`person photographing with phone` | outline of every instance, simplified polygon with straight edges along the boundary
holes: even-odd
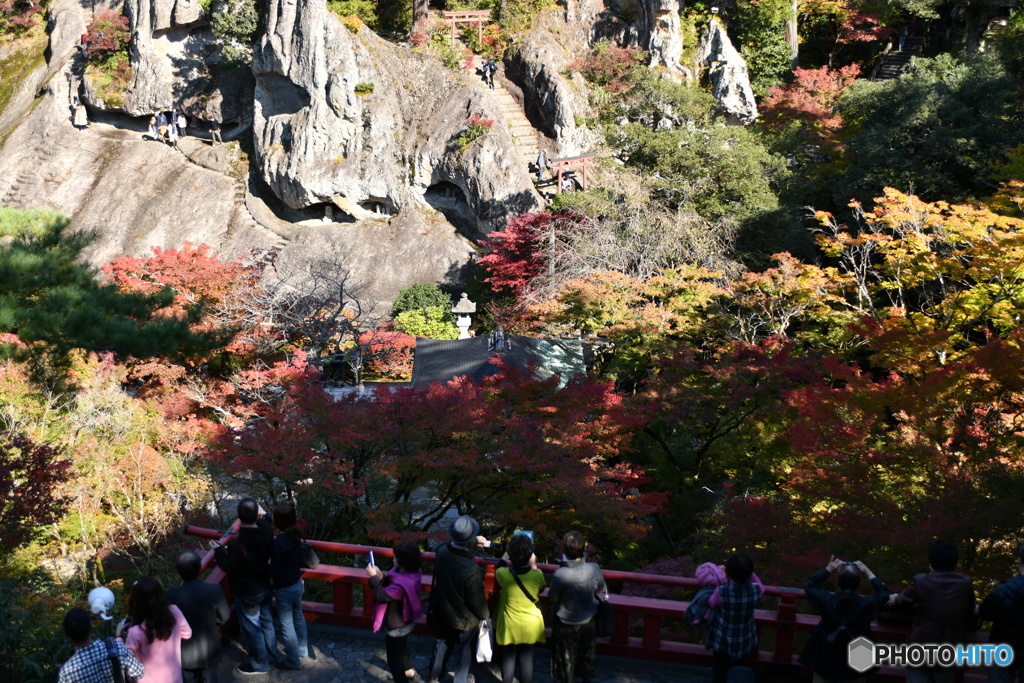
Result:
[[[419,597],[422,584],[421,551],[413,541],[403,541],[394,547],[394,567],[385,575],[375,563],[372,552],[366,570],[376,605],[374,610],[373,631],[377,633],[383,626],[386,634],[386,652],[387,662],[395,683],[421,683],[422,679],[413,668],[412,659],[408,644],[408,639],[422,613],[422,607]]]
[[[497,645],[503,646],[501,666],[503,683],[511,683],[517,663],[519,668],[519,683],[532,683],[533,677],[535,644],[545,642],[544,629],[544,618],[539,606],[540,595],[546,585],[544,575],[537,567],[534,545],[529,535],[517,532],[508,543],[506,551],[495,573],[495,578],[501,587],[501,596],[495,618],[495,633]]]

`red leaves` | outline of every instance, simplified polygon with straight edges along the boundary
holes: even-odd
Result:
[[[551,224],[554,216],[547,212],[532,214],[523,214],[510,218],[505,230],[492,232],[489,240],[482,241],[482,245],[491,252],[477,261],[487,270],[488,275],[485,279],[495,291],[508,291],[518,297],[526,290],[532,280],[542,274],[545,263],[540,254],[544,232]]]
[[[61,517],[66,501],[56,494],[69,475],[70,462],[59,448],[36,443],[26,437],[6,432],[0,436],[0,548],[12,549],[22,545],[32,539],[38,527],[56,522]]]
[[[467,118],[467,122],[471,127],[478,126],[488,129],[492,128],[495,121],[494,119],[487,119],[478,114],[474,114]]]
[[[905,576],[907,559],[922,554],[929,539],[941,536],[962,544],[969,571],[973,562],[989,567],[998,562],[1000,540],[1019,533],[1020,486],[1024,479],[1024,466],[1018,454],[1024,449],[1024,433],[1018,427],[1024,414],[1024,367],[1007,361],[1017,353],[1014,346],[997,340],[915,380],[893,373],[879,378],[834,361],[823,380],[789,392],[785,402],[796,414],[788,430],[790,457],[784,476],[770,492],[752,497],[729,497],[720,518],[727,545],[755,544],[771,566],[772,580],[794,582],[830,554],[866,561],[881,577]],[[764,534],[759,541],[751,527]]]
[[[834,156],[841,152],[840,135],[843,121],[835,108],[844,93],[855,81],[861,70],[857,65],[850,65],[837,70],[824,66],[818,69],[794,69],[794,83],[770,88],[762,109],[762,123],[774,134],[779,135],[789,126],[797,126],[802,130],[806,144],[821,146],[821,154]]]
[[[86,35],[86,43],[90,60],[100,60],[110,55],[126,49],[130,38],[128,17],[108,9],[102,9],[95,13],[93,20],[88,25]]]

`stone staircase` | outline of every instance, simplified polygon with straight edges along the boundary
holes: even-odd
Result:
[[[247,176],[246,178],[236,178],[235,197],[236,210],[235,215],[235,229],[246,229],[265,236],[270,243],[267,249],[274,251],[280,251],[289,243],[289,239],[259,222],[252,214],[247,203],[247,197],[249,181]]]
[[[921,52],[923,41],[923,37],[906,37],[903,50],[895,50],[886,55],[884,60],[872,77],[872,81],[883,81],[897,78],[910,69],[913,57],[918,56]]]
[[[8,179],[6,185],[0,192],[0,204],[14,208],[24,209],[30,207],[26,204],[26,200],[41,183],[54,180],[51,163],[61,150],[49,141],[50,136],[49,132],[43,132],[30,154],[35,163],[22,165],[23,170],[16,175]]]
[[[494,88],[491,92],[497,101],[503,116],[507,122],[509,130],[521,161],[527,166],[535,162],[539,153],[538,132],[529,121],[520,105],[507,89],[501,85],[503,74],[500,66],[499,70],[494,79]],[[480,87],[488,87],[476,73],[484,61],[480,55],[472,55],[471,67],[467,71],[469,76],[478,78]]]

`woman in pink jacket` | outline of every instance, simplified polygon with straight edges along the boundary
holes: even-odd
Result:
[[[146,683],[182,683],[181,654],[181,640],[192,637],[192,629],[178,607],[168,603],[161,584],[153,577],[143,577],[136,582],[132,589],[129,601],[129,618],[125,621],[130,623],[126,642],[126,646],[144,666]],[[118,637],[127,624],[123,622],[118,627]]]

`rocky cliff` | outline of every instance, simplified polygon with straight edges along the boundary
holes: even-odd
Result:
[[[681,3],[677,0],[643,0],[636,4],[640,15],[636,23],[637,43],[650,52],[649,66],[659,66],[664,68],[669,77],[680,80],[688,76],[680,62],[684,48],[679,14]]]
[[[291,212],[268,191],[262,199],[249,178],[249,163],[237,144],[213,147],[206,141],[188,137],[175,149],[145,138],[146,119],[90,108],[91,127],[81,132],[71,126],[69,105],[79,86],[80,65],[74,46],[84,29],[85,12],[76,0],[59,0],[53,8],[48,59],[26,56],[27,66],[19,72],[21,83],[10,86],[13,96],[0,103],[0,120],[12,123],[0,131],[0,203],[20,208],[51,207],[73,216],[72,228],[92,233],[95,238],[87,257],[96,266],[124,253],[145,254],[153,246],[176,248],[186,241],[209,244],[221,256],[234,257],[255,248],[278,248],[278,275],[304,270],[310,262],[330,258],[352,271],[355,284],[363,289],[368,303],[389,301],[399,289],[417,282],[453,282],[474,251],[473,245],[458,233],[447,217],[477,226],[475,214],[456,195],[456,185],[437,187],[402,215],[391,217],[370,211],[368,219],[358,222],[323,221],[323,212]],[[452,173],[472,174],[473,164],[500,172],[487,162],[488,146],[479,143],[465,152],[466,164],[456,165],[457,151],[448,155]],[[467,187],[500,185],[500,177],[464,179]],[[175,5],[169,13],[148,14],[156,26],[175,21]],[[400,171],[388,171],[396,183]]]
[[[756,102],[752,91],[745,61],[733,45],[725,28],[717,17],[712,17],[702,35],[694,61],[706,74],[720,109],[735,123],[742,125],[749,125],[758,117]]]
[[[125,0],[124,8],[129,20],[131,43],[130,55],[132,71],[131,83],[120,102],[104,101],[86,76],[82,95],[91,106],[110,111],[122,111],[133,116],[147,116],[162,110],[181,109],[193,118],[222,122],[239,122],[246,126],[251,109],[252,75],[247,68],[231,68],[219,54],[216,40],[210,29],[208,19],[198,0]]]
[[[521,89],[527,115],[537,128],[554,141],[553,153],[558,156],[571,157],[592,151],[600,142],[600,135],[583,123],[595,115],[587,101],[588,86],[578,72],[567,78],[568,66],[574,59],[552,33],[547,22],[523,37],[522,41],[509,52],[505,59],[505,75]]]
[[[516,213],[539,210],[542,204],[517,153],[498,104],[488,91],[462,76],[445,70],[435,59],[385,41],[364,28],[353,34],[318,0],[270,0],[267,16],[267,30],[257,49],[253,65],[256,82],[254,129],[257,168],[277,196],[293,209],[329,205],[357,218],[367,210],[391,214],[430,209],[435,196],[463,201],[475,220],[463,224],[473,237],[482,237]],[[488,131],[471,144],[464,144],[469,118],[475,114],[495,122]]]

